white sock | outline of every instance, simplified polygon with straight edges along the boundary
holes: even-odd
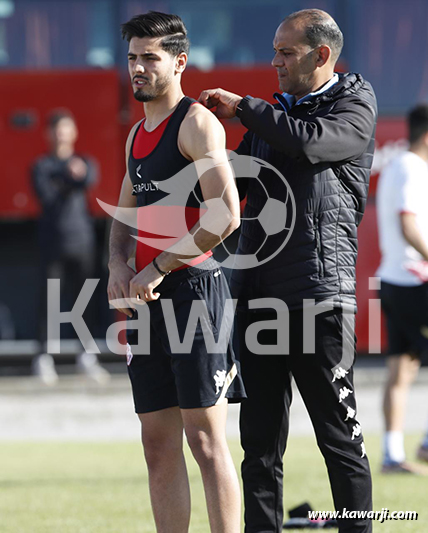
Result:
[[[384,456],[384,463],[396,462],[399,463],[403,462],[405,460],[404,441],[404,437],[402,432],[398,431],[389,431],[384,434],[384,446],[383,450]]]

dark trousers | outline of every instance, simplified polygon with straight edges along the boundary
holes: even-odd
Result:
[[[238,312],[238,335],[242,374],[248,398],[242,403],[240,421],[241,443],[245,453],[242,469],[244,492],[246,533],[282,532],[283,514],[283,457],[286,447],[289,425],[289,410],[292,398],[291,380],[293,376],[309,413],[315,432],[318,445],[326,463],[336,510],[372,510],[372,505],[370,469],[358,423],[355,417],[356,407],[352,367],[344,377],[335,379],[332,370],[342,360],[342,310],[334,310],[315,316],[315,353],[303,354],[303,311],[291,311],[289,321],[289,346],[288,355],[255,355],[245,343],[245,333],[249,325],[257,321],[277,318],[265,314],[245,311]],[[339,532],[365,533],[373,531],[370,520],[339,520]],[[258,336],[259,344],[276,344],[276,330],[262,330]],[[340,401],[344,387],[353,391]]]
[[[39,321],[38,327],[39,333],[39,340],[42,352],[47,338],[47,295],[48,279],[60,279],[60,303],[61,311],[71,311],[86,279],[93,277],[94,267],[94,248],[82,245],[79,250],[63,251],[59,251],[54,254],[49,250],[42,250],[40,269]],[[61,326],[61,338],[76,338],[76,334],[72,325],[67,323]],[[90,303],[84,315],[86,323],[90,326]]]

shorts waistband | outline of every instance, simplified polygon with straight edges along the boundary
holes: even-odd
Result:
[[[216,260],[210,257],[204,261],[196,266],[192,266],[184,269],[172,272],[169,275],[165,276],[163,280],[160,284],[155,290],[155,291],[159,290],[160,293],[173,287],[176,287],[178,283],[185,279],[193,278],[198,277],[210,271],[215,270],[220,268],[219,264]]]

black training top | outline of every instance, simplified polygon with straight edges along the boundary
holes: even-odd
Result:
[[[53,251],[76,249],[84,245],[93,243],[93,226],[87,203],[86,190],[96,181],[97,173],[97,167],[94,161],[88,158],[79,156],[87,164],[87,172],[81,181],[73,179],[68,168],[69,159],[62,160],[52,154],[41,156],[32,167],[32,183],[42,208],[42,212],[39,223],[41,246]]]

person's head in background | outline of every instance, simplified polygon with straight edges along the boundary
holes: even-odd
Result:
[[[56,109],[51,112],[48,118],[47,125],[47,131],[48,139],[51,149],[55,153],[59,153],[65,157],[69,157],[74,151],[74,146],[78,136],[77,126],[74,118],[72,114],[69,110],[64,108],[65,109]]]
[[[410,150],[418,155],[425,160],[428,161],[428,104],[419,104],[410,110],[407,117],[408,128],[409,136]]]
[[[276,31],[273,44],[275,54],[271,64],[277,69],[280,90],[299,99],[320,88],[332,78],[335,65],[340,55],[343,45],[343,34],[334,20],[327,12],[317,9],[305,9],[291,14],[283,20]]]

